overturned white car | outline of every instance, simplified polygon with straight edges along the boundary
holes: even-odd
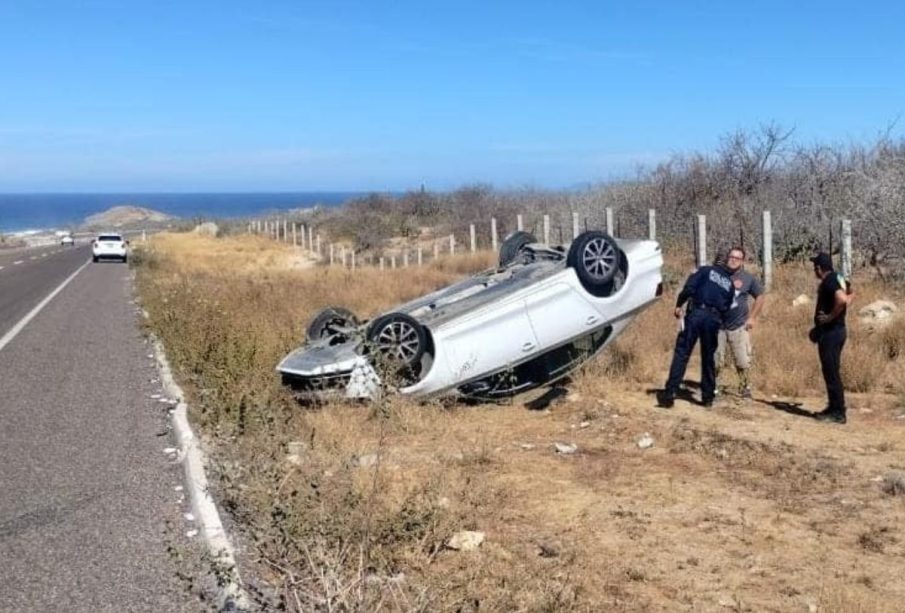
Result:
[[[349,397],[371,396],[385,380],[401,393],[422,396],[450,393],[477,399],[498,398],[554,382],[594,356],[622,332],[631,320],[662,293],[662,255],[658,242],[645,240],[617,240],[600,231],[587,231],[566,246],[541,245],[531,234],[519,231],[507,237],[500,248],[499,266],[400,306],[363,324],[348,310],[332,306],[321,311],[309,325],[306,344],[287,355],[277,366],[283,382],[302,398],[319,397],[325,392],[338,391]]]

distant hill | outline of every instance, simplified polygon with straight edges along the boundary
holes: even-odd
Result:
[[[83,227],[98,228],[102,227],[111,228],[119,228],[144,224],[156,224],[171,221],[174,217],[158,211],[138,206],[125,205],[113,207],[103,212],[89,216],[83,222]]]

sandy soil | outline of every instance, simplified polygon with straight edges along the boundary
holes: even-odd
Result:
[[[821,408],[821,399],[811,399],[805,408],[782,399],[756,396],[754,401],[724,400],[712,412],[680,400],[673,410],[656,409],[649,393],[612,391],[604,399],[584,395],[581,382],[547,408],[533,411],[520,402],[505,406],[457,409],[389,442],[401,479],[408,467],[480,457],[487,495],[496,499],[477,512],[475,528],[487,532],[487,542],[478,555],[507,566],[543,557],[551,572],[566,573],[580,596],[578,609],[666,611],[901,611],[905,600],[905,492],[890,485],[890,480],[905,475],[905,419],[892,398],[854,397],[848,426],[825,425],[810,418],[805,411]],[[554,451],[554,442],[576,443],[578,452],[565,456]],[[449,554],[438,561],[456,567],[476,560]],[[636,442],[647,432],[655,439],[652,447],[642,450]]]

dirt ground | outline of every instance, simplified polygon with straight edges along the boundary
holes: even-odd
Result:
[[[386,441],[387,461],[383,469],[399,479],[435,463],[472,463],[480,468],[483,504],[476,504],[472,528],[486,533],[486,543],[475,553],[446,552],[437,558],[432,574],[461,573],[465,567],[512,567],[524,563],[547,565],[574,593],[564,608],[583,610],[686,611],[902,611],[905,606],[905,416],[892,397],[852,397],[848,426],[819,424],[806,413],[823,407],[821,398],[801,404],[758,394],[750,402],[726,397],[710,412],[691,402],[678,401],[672,410],[657,409],[650,393],[614,390],[601,399],[584,391],[599,384],[579,380],[542,398],[523,397],[508,405],[463,407],[442,411],[423,406],[413,422]],[[355,408],[333,409],[329,418],[353,427]],[[556,442],[578,445],[574,454],[556,453]],[[654,445],[643,450],[637,443],[646,432]]]

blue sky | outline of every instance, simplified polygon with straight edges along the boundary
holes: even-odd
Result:
[[[0,1],[0,192],[402,190],[422,184],[441,190],[479,181],[503,187],[566,187],[615,178],[679,152],[715,149],[722,134],[772,121],[794,130],[799,143],[871,140],[905,111],[905,4],[898,2],[468,2],[318,2],[86,1],[36,2]]]

